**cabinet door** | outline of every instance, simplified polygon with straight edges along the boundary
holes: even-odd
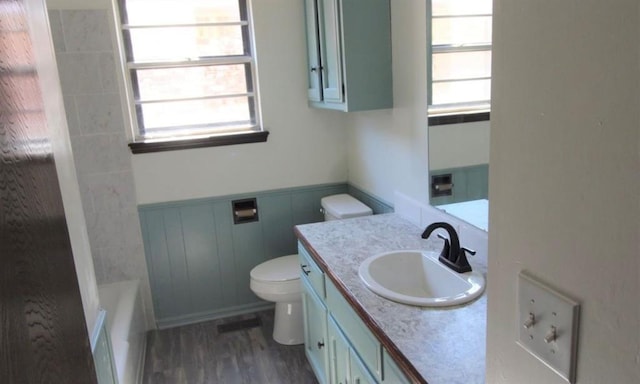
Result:
[[[384,376],[383,383],[396,384],[406,384],[411,383],[405,376],[395,362],[394,362],[385,349],[383,352]]]
[[[322,96],[321,79],[322,67],[320,57],[320,46],[318,36],[319,32],[318,25],[318,0],[305,0],[305,8],[306,30],[308,56],[308,99],[311,101],[322,101]]]
[[[330,383],[335,384],[346,384],[350,383],[349,360],[349,344],[330,314],[328,317],[328,329],[330,365]]]
[[[328,373],[328,348],[326,345],[328,339],[327,334],[327,311],[325,305],[317,296],[309,284],[303,278],[302,282],[303,288],[304,329],[305,343],[305,353],[313,369],[320,384],[326,384]]]
[[[362,362],[357,354],[352,350],[350,352],[350,366],[351,380],[351,384],[376,384],[377,382],[369,372]]]
[[[317,0],[319,7],[319,20],[320,53],[322,65],[322,96],[325,102],[336,103],[340,103],[344,102],[342,88],[343,83],[342,76],[342,67],[341,63],[342,57],[341,51],[342,47],[341,40],[341,20],[339,4],[339,0]]]

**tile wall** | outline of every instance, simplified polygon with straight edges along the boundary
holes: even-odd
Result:
[[[154,317],[137,207],[130,152],[127,146],[127,139],[117,79],[115,53],[112,37],[110,15],[107,10],[49,10],[49,16],[75,161],[98,285],[132,279],[140,279],[148,327],[152,326]]]

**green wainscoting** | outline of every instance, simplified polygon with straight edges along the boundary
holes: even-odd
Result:
[[[430,197],[431,205],[435,206],[440,205],[480,199],[488,199],[488,180],[489,164],[481,164],[472,166],[435,170],[431,170],[429,179],[431,183],[431,177],[435,175],[450,174],[452,175],[453,188],[451,196]]]
[[[252,268],[264,261],[280,256],[297,253],[296,239],[293,230],[294,225],[323,221],[320,200],[324,196],[348,192],[371,207],[375,213],[392,212],[391,206],[346,183],[339,183],[242,194],[236,195],[138,206],[156,318],[158,327],[164,328],[259,310],[274,305],[258,299],[249,289],[249,273]],[[259,220],[255,222],[233,224],[232,200],[257,198]]]

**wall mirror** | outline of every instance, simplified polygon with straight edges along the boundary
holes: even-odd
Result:
[[[428,0],[427,7],[428,76],[429,150],[429,168],[430,204],[483,230],[488,231],[488,184],[490,120],[491,59],[492,0]]]

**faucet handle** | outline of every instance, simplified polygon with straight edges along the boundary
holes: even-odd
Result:
[[[472,255],[472,256],[476,254],[476,251],[465,247],[461,247],[461,251],[467,252],[468,254]]]
[[[442,250],[440,254],[440,258],[450,259],[451,255],[450,257],[451,250],[449,238],[439,233],[437,235],[440,239],[444,240],[444,245]]]

